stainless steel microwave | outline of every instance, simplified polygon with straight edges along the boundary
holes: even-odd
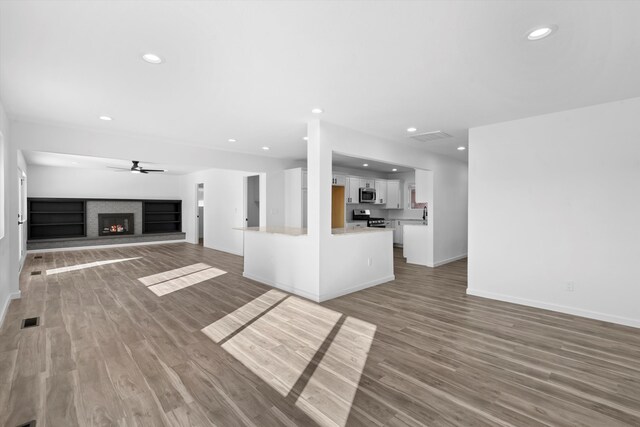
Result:
[[[360,188],[359,191],[359,202],[362,203],[375,203],[376,199],[376,193],[375,189],[371,188]]]

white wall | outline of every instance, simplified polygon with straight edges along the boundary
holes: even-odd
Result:
[[[316,301],[320,300],[317,280],[313,279],[312,272],[317,261],[308,255],[314,250],[311,246],[311,241],[306,235],[298,236],[248,231],[244,233],[245,237],[244,267],[243,276]]]
[[[136,174],[106,170],[40,166],[30,165],[28,177],[28,197],[83,198],[147,199],[180,199],[181,193],[181,179],[179,175],[155,174]]]
[[[469,294],[509,301],[640,327],[640,283],[637,272],[637,264],[640,257],[640,114],[640,97],[628,100],[470,129],[469,258]],[[568,284],[575,289],[567,291]]]
[[[288,169],[284,171],[284,223],[285,227],[301,228],[303,223],[302,215],[303,209],[303,199],[302,185],[303,175],[302,168],[295,168],[293,169]]]
[[[296,161],[272,158],[255,155],[197,147],[178,140],[172,140],[156,137],[124,134],[20,121],[12,121],[13,142],[17,148],[27,151],[39,151],[117,159],[125,159],[138,158],[150,163],[190,165],[201,167],[234,170],[249,170],[264,171],[285,169],[298,164]]]
[[[0,102],[0,131],[2,138],[0,161],[2,161],[0,184],[4,195],[0,208],[5,213],[0,219],[4,231],[0,237],[0,323],[2,322],[11,299],[20,297],[18,282],[19,257],[18,234],[17,222],[18,202],[17,168],[18,156],[12,139],[9,121]]]
[[[218,169],[211,169],[182,176],[181,183],[181,198],[183,202],[183,230],[186,234],[186,240],[192,243],[197,243],[197,183],[204,183],[204,246],[215,249],[239,255],[243,255],[243,231],[234,230],[234,228],[244,227],[244,206],[245,194],[244,181],[246,176],[256,175],[256,172],[233,171]],[[266,216],[266,209],[261,202],[260,211],[260,222],[264,223]],[[260,193],[262,198],[264,174],[260,174]]]
[[[322,141],[329,144],[330,150],[346,155],[359,158],[382,161],[392,164],[433,171],[434,185],[434,202],[429,214],[434,228],[434,262],[438,265],[450,260],[459,258],[467,254],[467,211],[468,207],[467,192],[467,164],[447,157],[429,153],[409,145],[398,146],[398,142],[390,141],[322,121]],[[330,210],[330,175],[327,179],[328,205]],[[403,200],[406,204],[406,185],[409,183],[405,181]],[[330,221],[330,213],[326,216]]]
[[[285,223],[285,201],[284,203],[285,174],[285,170],[266,172],[266,199],[265,203],[266,209],[266,226],[273,227],[283,227]]]

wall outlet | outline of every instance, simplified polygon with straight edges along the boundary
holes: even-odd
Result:
[[[370,266],[372,265],[372,259],[370,256],[367,261],[367,265]]]
[[[575,288],[575,283],[570,281],[566,283],[566,291],[570,292],[574,292]]]

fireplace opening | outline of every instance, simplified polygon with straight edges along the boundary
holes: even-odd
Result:
[[[98,222],[99,234],[100,236],[119,235],[129,235],[134,234],[134,226],[133,213],[116,214],[116,213],[111,214],[107,213],[108,214],[98,214]]]

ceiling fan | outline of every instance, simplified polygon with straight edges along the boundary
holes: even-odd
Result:
[[[133,173],[138,173],[147,174],[150,172],[166,172],[166,170],[162,169],[151,169],[143,168],[143,167],[139,165],[139,161],[132,160],[132,167],[129,169],[125,168],[115,167],[108,166],[108,168],[115,169],[118,171],[127,171]]]

